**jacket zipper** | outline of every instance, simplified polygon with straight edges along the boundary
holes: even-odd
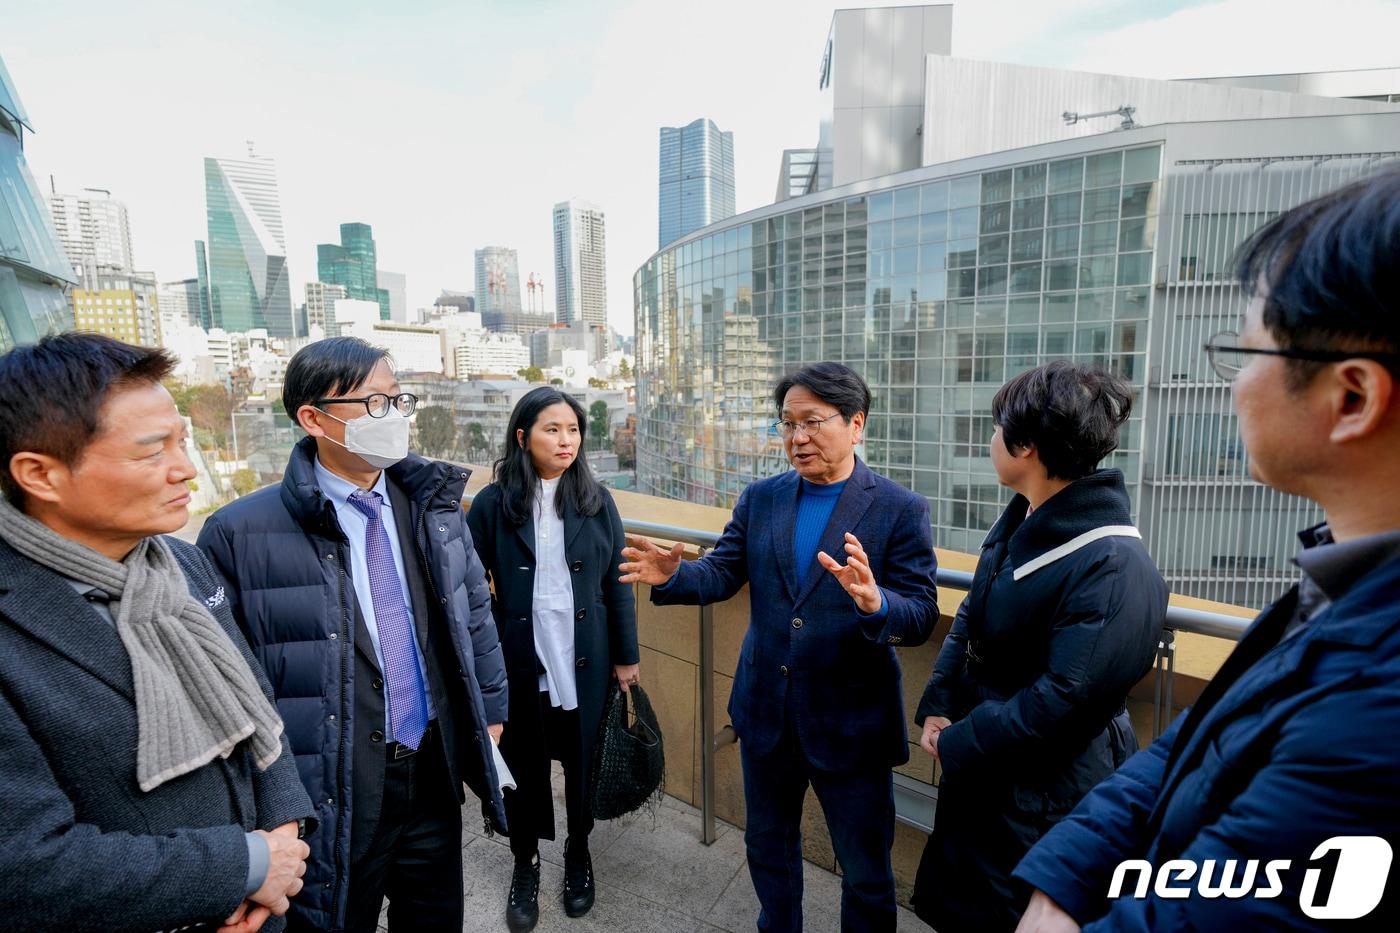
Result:
[[[428,538],[426,528],[429,509],[425,505],[419,516],[419,532],[418,549],[424,575],[433,598],[437,599],[439,604],[446,607],[446,603],[437,590],[426,554]],[[450,476],[442,479],[426,500],[430,503],[451,480]],[[495,832],[489,818],[483,815],[484,835],[494,838]],[[490,776],[487,775],[487,787],[491,786]],[[494,808],[494,799],[490,805]]]
[[[336,781],[338,814],[348,814],[348,804],[344,782],[346,745],[346,722],[347,671],[349,660],[349,646],[351,638],[346,587],[348,580],[345,558],[344,539],[336,543],[339,575],[340,617],[341,627],[339,637],[341,644],[340,687],[340,709]],[[345,872],[343,851],[338,838],[335,845],[335,863],[336,867],[331,914],[339,920],[339,896]]]

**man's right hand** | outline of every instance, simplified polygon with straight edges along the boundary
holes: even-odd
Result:
[[[249,897],[252,902],[267,906],[277,916],[283,916],[289,908],[289,900],[301,890],[303,885],[302,878],[306,869],[306,860],[309,856],[309,847],[304,841],[281,833],[258,830],[255,832],[267,842],[270,857],[267,875],[261,887]]]
[[[634,538],[634,546],[622,549],[622,555],[627,561],[618,566],[623,575],[619,579],[621,583],[628,584],[639,582],[654,586],[663,585],[673,576],[679,567],[684,546],[679,542],[668,552],[646,538]]]

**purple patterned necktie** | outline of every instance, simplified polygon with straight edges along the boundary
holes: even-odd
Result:
[[[418,747],[427,726],[427,708],[423,681],[416,654],[415,636],[404,598],[388,536],[381,517],[382,499],[378,493],[358,490],[349,497],[349,502],[366,515],[367,521],[365,537],[366,555],[371,595],[383,661],[393,740],[414,749]]]

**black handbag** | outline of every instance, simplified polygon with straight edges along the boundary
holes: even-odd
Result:
[[[630,692],[633,709],[633,723],[628,723],[628,694],[623,693],[617,681],[611,680],[593,758],[589,795],[591,812],[595,819],[610,820],[639,809],[654,796],[659,797],[664,791],[664,756],[662,735],[656,716],[645,693],[639,685],[631,685]]]

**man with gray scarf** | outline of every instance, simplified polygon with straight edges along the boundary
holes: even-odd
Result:
[[[186,524],[192,468],[185,425],[162,381],[174,364],[164,351],[134,347],[94,334],[62,334],[0,355],[0,663],[0,912],[9,927],[31,931],[148,931],[200,926],[232,933],[281,929],[290,898],[300,891],[308,847],[299,837],[314,827],[311,803],[301,785],[267,681],[255,664],[205,558],[195,547],[165,536]]]

